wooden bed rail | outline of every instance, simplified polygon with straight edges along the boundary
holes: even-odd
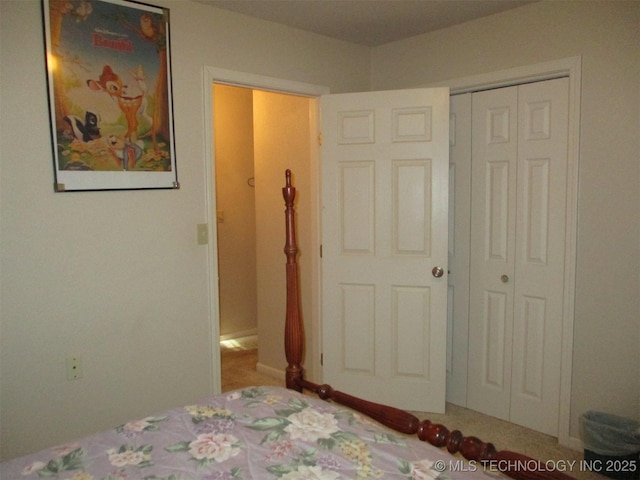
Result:
[[[285,217],[286,231],[284,252],[286,256],[286,306],[285,329],[286,377],[286,388],[301,392],[306,389],[315,393],[322,399],[335,402],[362,413],[392,429],[405,434],[416,435],[421,440],[440,448],[446,448],[452,454],[460,453],[465,459],[483,464],[488,469],[501,473],[517,480],[574,480],[572,476],[550,469],[546,463],[515,452],[505,451],[497,451],[492,443],[487,443],[474,436],[465,436],[458,430],[449,431],[444,425],[435,424],[428,420],[420,420],[412,414],[403,410],[369,401],[335,390],[327,384],[320,385],[304,379],[304,371],[302,365],[304,346],[304,331],[299,302],[299,290],[297,257],[298,251],[295,232],[295,213],[294,204],[296,191],[291,182],[291,172],[288,168],[285,173],[285,186],[282,190],[285,206]]]

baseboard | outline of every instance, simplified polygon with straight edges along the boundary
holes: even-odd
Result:
[[[256,365],[257,372],[280,380],[285,380],[286,376],[284,370],[278,369],[262,364],[259,361]]]
[[[250,329],[236,332],[223,335],[220,336],[220,341],[225,341],[227,340],[240,338],[250,336],[254,336],[258,334],[257,328],[253,328],[255,329]]]
[[[569,436],[567,443],[563,446],[565,446],[572,449],[577,451],[581,451],[584,449],[582,440],[577,437],[573,437]]]

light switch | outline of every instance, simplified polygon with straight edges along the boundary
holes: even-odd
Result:
[[[208,243],[208,224],[204,223],[206,224],[198,224],[197,227],[197,243],[200,245],[207,245]]]

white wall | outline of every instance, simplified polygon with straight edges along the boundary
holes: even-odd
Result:
[[[633,1],[585,1],[545,1],[374,49],[372,55],[372,84],[374,89],[405,88],[576,56],[582,56],[581,142],[580,149],[573,372],[570,435],[578,437],[578,416],[588,409],[595,409],[640,419],[640,149],[640,3]]]
[[[196,243],[196,224],[211,221],[206,213],[203,92],[203,66],[210,66],[329,86],[335,92],[367,89],[369,85],[369,50],[186,1],[159,0],[153,3],[171,8],[175,134],[180,190],[54,193],[40,6],[39,0],[0,0],[0,213],[0,431],[1,459],[6,459],[175,405],[192,402],[212,391],[211,343],[207,248]],[[84,378],[73,382],[66,380],[65,357],[80,354],[84,364]]]

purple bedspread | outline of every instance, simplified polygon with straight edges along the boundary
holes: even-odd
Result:
[[[176,409],[118,426],[114,429],[73,442],[0,464],[1,480],[48,478],[80,480],[164,479],[169,480],[204,479],[282,479],[289,480],[316,479],[320,480],[382,478],[426,479],[489,478],[486,474],[434,447],[384,428],[355,412],[321,400],[277,387],[255,387],[216,396],[198,404]]]

